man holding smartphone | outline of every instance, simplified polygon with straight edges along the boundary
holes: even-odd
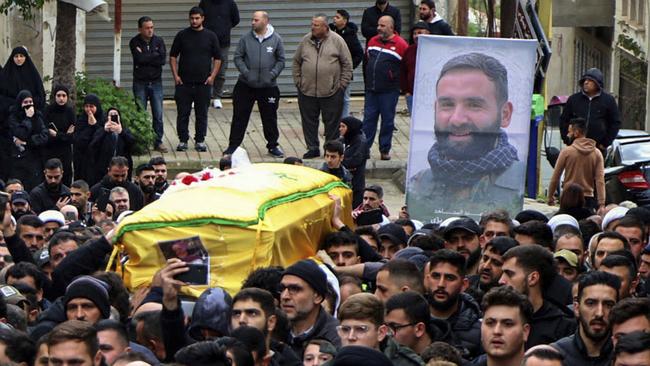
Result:
[[[70,191],[68,187],[61,182],[64,174],[62,162],[57,158],[53,158],[46,161],[43,173],[46,180],[34,188],[30,193],[30,200],[33,210],[38,214],[47,210],[59,210],[70,202]]]

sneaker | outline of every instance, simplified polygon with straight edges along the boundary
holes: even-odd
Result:
[[[204,142],[197,142],[195,145],[195,147],[196,151],[201,152],[206,152],[207,150],[207,144]]]
[[[167,153],[169,152],[167,148],[162,144],[159,144],[154,147],[155,152],[156,151],[162,153]]]
[[[213,103],[213,107],[217,109],[222,109],[223,107],[222,103],[220,99],[214,99],[212,105]]]
[[[274,157],[277,158],[282,158],[284,157],[284,153],[280,147],[278,146],[268,150],[268,153]]]
[[[188,150],[188,146],[187,142],[181,142],[177,145],[176,150],[177,151],[186,151]]]
[[[387,153],[381,153],[381,160],[391,160],[391,158],[390,153],[386,152]]]
[[[309,159],[316,158],[320,157],[320,151],[318,150],[309,150],[304,154],[303,155],[302,159]]]

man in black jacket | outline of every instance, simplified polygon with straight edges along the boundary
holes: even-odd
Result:
[[[362,34],[368,43],[372,37],[378,34],[377,28],[379,19],[383,16],[388,15],[392,17],[394,21],[394,29],[395,33],[400,34],[401,32],[401,14],[399,9],[389,4],[387,0],[376,0],[375,5],[364,10],[362,17],[362,21],[361,25],[362,29]]]
[[[129,168],[127,159],[123,157],[120,156],[112,158],[110,162],[107,175],[99,182],[91,188],[91,200],[95,201],[102,196],[102,189],[111,190],[116,187],[122,187],[128,190],[130,202],[130,209],[134,211],[141,209],[144,205],[144,196],[142,190],[135,184],[127,180],[128,172]]]
[[[228,56],[231,40],[231,29],[238,25],[240,21],[240,17],[238,7],[234,0],[201,0],[199,6],[205,13],[205,24],[206,28],[214,32],[217,36],[219,41],[222,64],[214,82],[212,96],[214,97],[213,106],[218,109],[222,108],[221,98],[222,98],[226,70],[228,66]]]
[[[432,0],[421,0],[419,8],[419,19],[427,23],[431,34],[436,35],[444,35],[453,36],[454,34],[450,26],[436,11],[435,2]]]
[[[340,35],[344,39],[352,57],[353,69],[356,69],[363,59],[364,55],[364,51],[357,36],[358,28],[356,24],[349,21],[350,16],[347,10],[339,8],[333,18],[333,22],[329,24],[330,29]],[[350,85],[348,85],[345,90],[344,94],[343,109],[341,116],[343,118],[349,116],[350,90]]]
[[[310,260],[301,260],[288,267],[283,274],[280,285],[281,306],[289,321],[291,329],[288,343],[298,356],[302,355],[309,340],[316,338],[324,339],[339,347],[342,343],[336,328],[338,321],[334,318],[323,308],[322,304],[328,292],[326,275],[316,263]]]
[[[469,285],[466,276],[466,258],[457,252],[448,249],[444,249],[435,252],[429,263],[429,273],[425,273],[425,279],[430,283],[426,297],[429,303],[432,317],[446,321],[458,339],[460,345],[463,349],[462,354],[464,358],[471,359],[477,356],[480,352],[480,324],[481,312],[479,306],[470,295],[462,291]]]
[[[610,336],[611,324],[609,318],[611,310],[618,300],[618,290],[621,281],[615,276],[601,271],[593,271],[582,275],[579,280],[577,302],[575,302],[574,312],[579,321],[579,328],[573,335],[563,338],[551,345],[558,350],[565,356],[565,365],[582,366],[582,365],[603,366],[610,365],[613,354],[613,344]]]
[[[544,298],[544,293],[549,290],[553,280],[557,276],[553,256],[550,251],[539,245],[516,246],[508,250],[503,256],[502,274],[499,284],[512,287],[518,292],[527,296],[533,307],[534,312],[530,323],[531,329],[526,345],[527,348],[542,344],[548,344],[573,333],[575,329],[575,323],[571,316],[556,305]]]
[[[153,127],[156,134],[156,139],[154,143],[154,149],[162,153],[168,152],[162,142],[164,132],[163,127],[163,107],[162,68],[165,64],[166,52],[165,44],[162,38],[154,34],[154,24],[152,19],[146,15],[138,19],[138,30],[139,34],[130,40],[129,45],[133,58],[133,92],[141,107],[146,109],[148,99],[150,103],[153,120]]]
[[[606,149],[616,137],[620,128],[621,124],[618,107],[613,96],[605,92],[602,72],[596,68],[590,68],[582,77],[579,82],[581,90],[568,98],[560,119],[560,124],[561,136],[566,145],[570,145],[571,141],[567,135],[568,131],[568,125],[570,120],[578,117],[583,118],[587,121],[587,130],[586,137],[596,141],[596,147],[604,154]]]
[[[53,158],[46,161],[44,171],[45,181],[34,188],[30,193],[30,202],[32,208],[37,214],[47,210],[58,210],[70,202],[70,189],[62,183],[63,173],[63,169],[62,162],[57,158]]]

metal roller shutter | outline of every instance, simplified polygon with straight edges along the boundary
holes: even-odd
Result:
[[[353,1],[345,2],[325,1],[267,0],[261,1],[237,0],[242,21],[232,32],[232,45],[236,45],[237,41],[243,33],[250,30],[250,19],[254,10],[265,10],[269,13],[272,23],[276,30],[283,38],[287,60],[285,69],[278,80],[282,95],[295,95],[296,91],[291,78],[291,61],[299,41],[309,30],[312,15],[320,12],[332,16],[336,9],[343,8],[349,11],[352,20],[360,27],[362,12],[374,1]],[[123,0],[122,8],[123,20],[121,70],[121,86],[130,88],[132,76],[132,60],[128,44],[129,40],[137,33],[137,19],[144,15],[152,16],[156,28],[155,32],[164,39],[169,51],[175,35],[179,30],[188,26],[188,10],[198,2],[171,0]],[[86,38],[86,71],[90,77],[96,77],[112,79],[113,59],[113,24],[90,15],[87,19]],[[239,75],[232,60],[235,47],[231,47],[225,88],[230,92]],[[392,5],[400,7],[404,27],[411,22],[410,0],[391,1]],[[169,66],[165,65],[163,72],[164,93],[167,98],[173,96],[173,83]],[[353,85],[353,92],[363,92],[363,87],[360,67],[355,70]],[[109,1],[111,13],[113,9],[113,1]],[[365,42],[359,31],[360,42]],[[407,34],[407,28],[402,31]]]

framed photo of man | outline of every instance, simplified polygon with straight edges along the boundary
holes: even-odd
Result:
[[[406,185],[407,205],[410,216],[424,222],[438,223],[449,217],[465,215],[477,220],[482,213],[502,208],[514,215],[522,209],[528,150],[531,102],[534,81],[537,41],[531,40],[430,36],[421,36],[419,40],[410,135],[410,145]]]

